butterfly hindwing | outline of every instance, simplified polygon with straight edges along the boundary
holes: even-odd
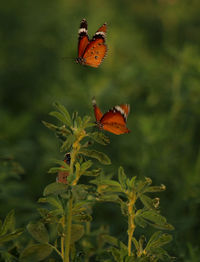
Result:
[[[110,124],[106,123],[108,124],[104,124],[103,127],[104,130],[108,131],[117,135],[128,133],[131,131],[126,127],[126,126],[118,124],[119,123],[114,123]]]

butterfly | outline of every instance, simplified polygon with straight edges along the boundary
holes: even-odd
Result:
[[[119,106],[116,106],[114,107],[104,114],[103,115],[99,108],[96,104],[96,101],[94,97],[92,101],[93,104],[94,112],[96,120],[96,123],[99,128],[110,132],[115,134],[118,135],[126,133],[128,133],[131,131],[126,127],[126,123],[128,115],[130,110],[130,106],[128,104],[124,104]]]
[[[62,171],[58,172],[58,175],[56,181],[59,183],[67,184],[68,183],[67,180],[68,175],[69,177],[69,172],[65,171]],[[66,153],[64,160],[64,162],[68,164],[69,166],[70,164],[71,158],[70,153]]]
[[[107,47],[105,43],[105,41],[107,26],[105,22],[97,31],[91,40],[89,40],[87,28],[87,23],[86,19],[83,19],[80,24],[80,28],[78,32],[79,36],[78,41],[78,57],[76,60],[77,63],[84,65],[90,66],[96,68],[100,65],[105,56],[107,51]]]

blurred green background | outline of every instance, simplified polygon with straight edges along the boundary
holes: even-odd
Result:
[[[1,167],[0,186],[0,199],[1,219],[12,208],[16,209],[18,223],[23,225],[36,215],[36,201],[42,193],[44,186],[55,180],[55,176],[47,174],[52,158],[62,159],[63,155],[59,151],[59,143],[54,134],[43,126],[40,120],[53,121],[47,113],[53,109],[52,103],[57,101],[65,105],[70,112],[77,111],[82,115],[93,115],[91,99],[94,95],[103,112],[119,103],[130,103],[131,109],[127,125],[131,132],[127,135],[117,136],[108,134],[111,140],[110,146],[100,148],[111,157],[113,165],[112,171],[116,172],[119,165],[123,165],[128,176],[150,177],[154,184],[165,184],[167,189],[161,196],[161,211],[175,227],[174,240],[169,249],[170,254],[177,257],[179,261],[199,261],[200,251],[199,245],[200,239],[200,131],[200,0],[105,0],[95,1],[65,0],[21,1],[11,0],[2,2],[0,8],[0,154],[1,158],[13,158],[23,167],[24,171],[15,165]],[[107,43],[109,51],[106,58],[98,69],[77,65],[74,60],[77,55],[77,33],[82,17],[88,20],[90,38],[105,21],[108,25]],[[111,232],[123,240],[126,233],[126,224],[119,211],[108,204],[94,209],[94,225],[104,224],[111,226]],[[116,224],[111,223],[116,216]],[[18,170],[21,175],[17,176]]]

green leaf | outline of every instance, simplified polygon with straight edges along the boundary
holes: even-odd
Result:
[[[12,232],[5,235],[0,236],[0,243],[7,242],[15,239],[22,234],[24,230],[20,228],[21,229],[17,229]]]
[[[140,248],[139,243],[134,236],[132,239],[133,242],[137,252],[140,252]]]
[[[95,158],[96,159],[101,163],[105,165],[110,165],[111,163],[111,161],[107,155],[101,152],[95,150],[91,150],[85,149],[82,148],[79,152],[79,153],[89,157]]]
[[[25,261],[29,262],[34,261],[32,262],[41,261],[43,260],[50,255],[53,250],[53,248],[47,244],[37,244],[29,246],[23,250],[20,256],[20,261],[26,262]]]
[[[141,213],[141,216],[146,219],[158,224],[165,224],[166,222],[166,218],[157,213],[158,212],[152,211],[145,211]]]
[[[125,190],[126,190],[126,180],[127,178],[124,171],[123,167],[119,167],[118,172],[118,178],[122,188]]]
[[[68,185],[60,183],[54,182],[50,184],[45,187],[43,194],[45,196],[47,196],[51,194],[61,194],[67,191],[68,187]]]
[[[95,124],[90,122],[91,118],[90,116],[84,116],[83,119],[82,123],[82,127],[83,129],[91,127],[95,126],[93,125]]]
[[[128,208],[127,203],[119,198],[120,208],[121,208],[121,212],[124,216],[128,216]]]
[[[136,190],[137,193],[140,194],[144,193],[145,191],[149,186],[150,184],[151,186],[152,180],[149,178],[145,178],[145,181],[141,181],[141,180],[137,183]]]
[[[93,165],[91,164],[93,164],[91,160],[87,160],[89,161],[83,162],[83,164],[81,166],[81,173],[83,173]]]
[[[65,125],[69,126],[67,123],[65,118],[64,115],[59,112],[55,111],[53,111],[48,114],[52,116],[53,116],[63,123],[63,124],[67,124]]]
[[[118,202],[119,198],[118,199],[118,195],[114,194],[107,194],[109,195],[105,194],[102,194],[98,199],[99,201],[108,202]]]
[[[70,149],[72,145],[76,140],[75,136],[73,135],[75,134],[69,134],[66,139],[63,143],[60,149],[61,152],[66,152]]]
[[[154,233],[151,237],[147,244],[146,248],[144,249],[148,252],[151,251],[152,248],[155,248],[160,247],[164,245],[165,245],[171,241],[172,241],[172,236],[168,234],[165,234],[160,231],[158,231]]]
[[[148,253],[148,255],[154,258],[156,257],[158,262],[158,260],[166,261],[166,259],[167,257],[167,261],[174,261],[169,255],[163,248],[158,247],[156,248],[151,248],[151,249]]]
[[[72,224],[71,233],[71,244],[72,244],[80,239],[84,234],[84,226],[79,224]]]
[[[48,232],[46,228],[43,223],[39,221],[35,223],[31,222],[27,225],[27,229],[28,231],[34,239],[41,243],[47,243],[49,240]]]
[[[128,185],[129,187],[129,188],[133,189],[134,185],[135,187],[136,176],[135,176],[133,177],[132,177]]]
[[[169,230],[173,230],[174,229],[172,225],[171,225],[166,222],[166,218],[162,216],[155,211],[151,211],[153,210],[149,211],[145,211],[140,214],[141,217],[145,219],[147,223],[157,228]]]
[[[76,174],[75,173],[71,173],[67,178],[67,181],[70,186],[72,183],[76,178]]]
[[[144,210],[141,209],[137,210],[137,211],[135,215],[135,219],[133,220],[135,220],[135,224],[141,226],[139,227],[145,228],[147,224],[146,220],[141,216],[141,215],[143,211]]]
[[[82,223],[91,222],[92,220],[92,216],[87,214],[82,214],[78,215],[74,215],[73,217],[73,221],[76,222]]]
[[[1,229],[0,236],[5,234],[9,231],[14,231],[15,225],[15,211],[13,210],[11,210],[7,215],[5,219]]]
[[[109,243],[109,244],[114,246],[119,247],[121,246],[122,248],[127,249],[126,245],[122,244],[124,243],[119,240],[119,239],[109,235],[105,234],[106,235],[102,235],[101,237],[103,240],[104,241],[107,243]]]
[[[143,204],[147,209],[151,209],[155,210],[157,208],[155,208],[153,199],[152,199],[149,197],[143,194],[140,196],[140,199]]]
[[[72,126],[72,121],[69,113],[65,107],[57,102],[56,101],[55,105],[58,110],[62,113],[65,118],[66,123],[68,126]]]
[[[100,174],[101,170],[100,168],[98,169],[94,169],[90,171],[86,171],[82,174],[85,176],[98,176]]]
[[[144,192],[161,192],[165,190],[166,190],[166,186],[162,184],[159,186],[151,186],[147,188],[146,188]]]
[[[112,248],[108,248],[108,252],[111,252],[114,259],[114,261],[118,262],[122,262],[124,260],[121,259],[120,252],[117,248],[111,247]]]
[[[69,165],[65,162],[61,160],[58,160],[54,159],[51,161],[57,164],[61,167],[64,167],[66,172],[67,170],[69,173],[70,169]]]
[[[109,138],[106,136],[101,132],[92,132],[94,133],[90,133],[89,136],[91,138],[95,141],[100,144],[105,145],[109,144],[110,142]]]
[[[67,169],[63,167],[53,167],[49,169],[48,172],[49,173],[53,173],[64,172],[68,172],[69,169],[67,167]]]
[[[58,209],[63,210],[62,204],[60,200],[58,199],[60,198],[54,197],[49,196],[45,198],[40,198],[39,201],[40,203],[44,202],[42,203],[48,203],[54,207]]]
[[[104,179],[102,180],[100,180],[102,181],[98,183],[101,185],[106,185],[118,187],[120,190],[121,188],[121,187],[120,183],[114,180]]]
[[[41,122],[48,128],[54,131],[58,131],[59,129],[59,127],[51,123],[44,121]]]

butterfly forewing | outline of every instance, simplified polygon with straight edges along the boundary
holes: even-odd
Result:
[[[107,124],[113,123],[117,123],[121,125],[125,125],[126,124],[125,120],[123,116],[120,112],[111,110],[109,111],[103,115],[103,117],[101,119],[101,124],[104,124],[109,123]]]
[[[112,109],[108,111],[108,112],[104,114],[101,120],[102,125],[103,124],[113,122],[113,123],[117,123],[121,125],[126,125],[127,116],[128,116],[130,110],[130,106],[126,104],[124,105],[116,106]]]
[[[84,19],[83,19],[80,24],[80,28],[78,32],[79,33],[78,44],[78,57],[82,57],[89,43],[89,39],[87,29],[87,21]]]
[[[123,110],[121,111],[125,118],[127,119],[128,115],[130,111],[130,105],[126,104],[122,104],[124,105],[116,106],[115,105],[115,109],[121,110],[120,109],[120,108]]]

